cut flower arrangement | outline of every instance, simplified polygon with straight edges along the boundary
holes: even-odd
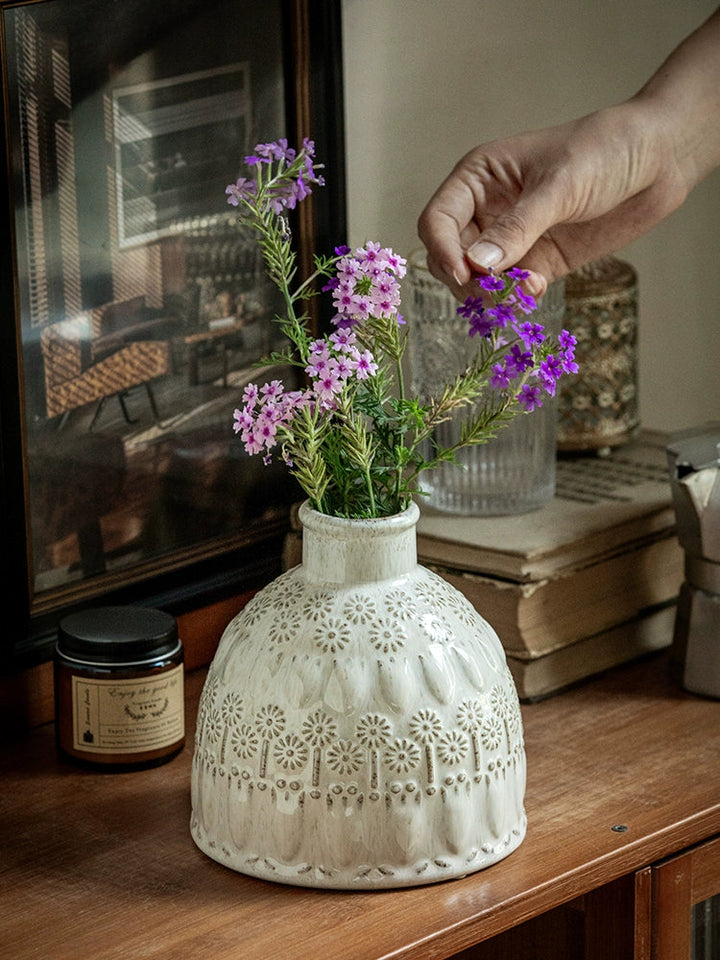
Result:
[[[242,407],[235,411],[234,427],[249,454],[262,454],[267,462],[278,452],[318,513],[356,519],[392,516],[406,509],[417,490],[420,473],[450,461],[462,447],[486,443],[508,422],[541,406],[545,395],[553,396],[560,376],[578,371],[574,356],[575,338],[564,329],[555,341],[531,317],[537,303],[519,285],[528,275],[519,268],[478,278],[479,292],[457,309],[468,321],[468,335],[477,339],[477,350],[473,362],[432,399],[406,396],[402,360],[410,331],[400,312],[400,283],[406,272],[406,260],[373,241],[356,250],[338,246],[332,256],[315,256],[315,273],[299,282],[286,213],[324,182],[311,140],[296,151],[283,141],[257,145],[245,162],[254,174],[227,187],[228,202],[238,208],[241,220],[257,232],[269,277],[282,293],[285,314],[276,318],[289,345],[261,362],[268,365],[287,364],[300,369],[305,378],[303,388],[288,390],[279,379],[245,387]],[[324,281],[321,292],[332,296],[335,313],[330,334],[313,337],[305,308],[319,278]],[[434,429],[460,408],[472,407],[455,444],[443,448],[433,441]]]
[[[559,374],[574,364],[571,338],[552,346],[528,316],[534,305],[520,290],[521,272],[483,278],[478,294],[462,307],[479,348],[471,365],[430,400],[406,396],[401,365],[409,331],[398,309],[405,261],[376,242],[316,259],[312,276],[298,280],[286,216],[322,179],[311,141],[295,152],[284,141],[258,145],[247,161],[255,174],[228,187],[228,197],[258,234],[268,272],[283,294],[285,308],[277,318],[288,343],[265,362],[294,368],[303,387],[291,390],[266,369],[265,382],[248,385],[234,424],[248,452],[270,459],[279,454],[308,494],[298,513],[303,532],[303,558],[257,592],[225,628],[207,677],[199,709],[193,764],[191,832],[204,853],[232,869],[275,882],[350,890],[419,885],[469,874],[511,854],[524,839],[526,765],[519,702],[498,636],[467,599],[438,574],[417,563],[416,530],[419,508],[412,500],[421,471],[453,458],[461,444],[483,443],[515,413],[533,409],[554,388]],[[315,336],[304,308],[316,282],[335,303],[334,322],[326,336]],[[436,426],[464,406],[471,412],[458,447],[430,446]]]

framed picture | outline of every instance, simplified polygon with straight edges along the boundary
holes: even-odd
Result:
[[[318,160],[325,163],[327,185],[299,207],[292,225],[301,271],[309,270],[314,252],[330,252],[345,236],[340,0],[52,0],[0,1],[0,47],[3,93],[5,261],[0,282],[2,354],[0,498],[9,637],[4,665],[47,658],[59,618],[72,609],[97,603],[150,602],[175,612],[257,585],[277,572],[291,505],[300,494],[283,466],[267,466],[246,454],[232,430],[233,411],[247,382],[279,375],[278,369],[253,366],[279,345],[274,315],[282,307],[266,277],[257,244],[226,202],[225,186],[240,176],[244,158],[258,141],[315,139]]]

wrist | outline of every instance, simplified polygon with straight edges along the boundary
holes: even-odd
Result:
[[[670,147],[675,162],[689,191],[720,163],[720,57],[720,8],[702,26],[688,37],[669,57],[632,100],[659,130],[662,141]]]

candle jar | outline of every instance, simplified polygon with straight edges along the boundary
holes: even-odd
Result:
[[[638,278],[635,269],[628,263],[610,255],[594,261],[569,274],[566,280],[566,303],[565,326],[577,339],[576,358],[580,367],[579,373],[562,379],[558,391],[558,448],[562,451],[607,451],[629,441],[639,430],[638,395]]]
[[[60,621],[54,661],[56,733],[58,749],[61,755],[83,765],[114,771],[144,768],[168,761],[182,749],[185,737],[184,720],[183,650],[174,618],[161,610],[129,606],[93,608],[68,615]]]

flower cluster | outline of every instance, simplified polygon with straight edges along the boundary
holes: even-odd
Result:
[[[402,317],[397,313],[400,302],[400,280],[406,275],[406,261],[388,248],[382,248],[379,243],[370,242],[356,251],[355,256],[350,256],[350,249],[346,247],[335,248],[341,258],[336,265],[337,275],[330,280],[323,289],[332,291],[334,306],[337,312],[332,321],[340,326],[351,326],[365,322],[371,317],[387,319],[397,316],[397,322],[402,323]]]
[[[521,317],[537,310],[537,304],[533,297],[525,293],[518,284],[529,277],[528,272],[516,267],[508,271],[504,278],[492,274],[480,277],[478,283],[483,293],[492,299],[489,306],[482,295],[467,298],[457,313],[468,320],[470,337],[479,335],[488,339],[495,337],[496,347],[507,346],[507,352],[491,366],[490,387],[500,391],[512,391],[517,386],[514,398],[527,413],[542,406],[543,393],[555,397],[557,382],[564,373],[575,373],[579,370],[575,358],[576,338],[565,330],[560,333],[556,353],[545,353],[538,362],[537,351],[547,341],[543,325]],[[508,334],[515,339],[508,344]]]
[[[296,415],[305,409],[312,417],[321,412],[338,410],[344,395],[351,389],[377,372],[378,367],[370,350],[359,348],[355,334],[347,328],[340,328],[328,338],[312,340],[308,346],[308,362],[304,369],[311,387],[301,390],[286,391],[281,380],[270,381],[259,387],[252,382],[245,389],[243,395],[243,407],[234,411],[234,431],[240,435],[247,452],[253,454],[265,451],[265,461],[269,462],[270,453],[280,440],[292,441],[291,424]],[[294,464],[286,451],[284,457],[290,467]]]
[[[409,331],[400,311],[400,285],[407,263],[390,249],[372,241],[353,251],[343,245],[331,257],[315,257],[315,272],[293,290],[296,264],[285,214],[322,182],[314,156],[314,144],[307,139],[297,153],[283,141],[258,145],[245,162],[255,173],[254,179],[242,177],[227,188],[228,202],[239,209],[243,221],[256,230],[269,275],[282,292],[287,314],[278,319],[289,346],[264,362],[295,367],[303,383],[290,391],[278,378],[245,387],[242,407],[235,411],[234,428],[249,454],[262,453],[266,463],[278,451],[308,496],[315,510],[345,518],[387,516],[403,510],[415,492],[421,472],[453,459],[460,448],[486,442],[517,413],[529,412],[540,406],[544,395],[554,395],[559,376],[578,370],[574,358],[574,339],[565,330],[555,342],[530,317],[537,304],[519,286],[528,275],[519,269],[479,278],[480,291],[459,308],[477,345],[475,360],[435,397],[423,401],[405,395],[402,361]],[[331,332],[319,338],[312,333],[306,314],[295,309],[311,294],[318,279],[323,278],[322,292],[331,294],[334,308]],[[434,441],[436,427],[464,407],[473,409],[463,424],[459,440],[444,449]]]
[[[243,393],[244,405],[242,409],[236,409],[234,415],[234,430],[241,435],[242,441],[248,453],[256,454],[266,450],[266,463],[270,450],[276,445],[278,429],[289,426],[297,412],[309,401],[304,391],[292,391],[286,392],[283,384],[279,379],[263,384],[260,388],[254,383],[248,384]]]
[[[228,203],[234,206],[253,203],[261,192],[265,181],[264,204],[273,214],[280,215],[286,210],[292,210],[312,192],[311,184],[324,186],[324,178],[316,172],[314,162],[315,147],[314,142],[306,138],[300,155],[284,139],[270,143],[256,145],[254,154],[245,157],[246,166],[257,168],[258,176],[254,179],[242,177],[226,188]]]

